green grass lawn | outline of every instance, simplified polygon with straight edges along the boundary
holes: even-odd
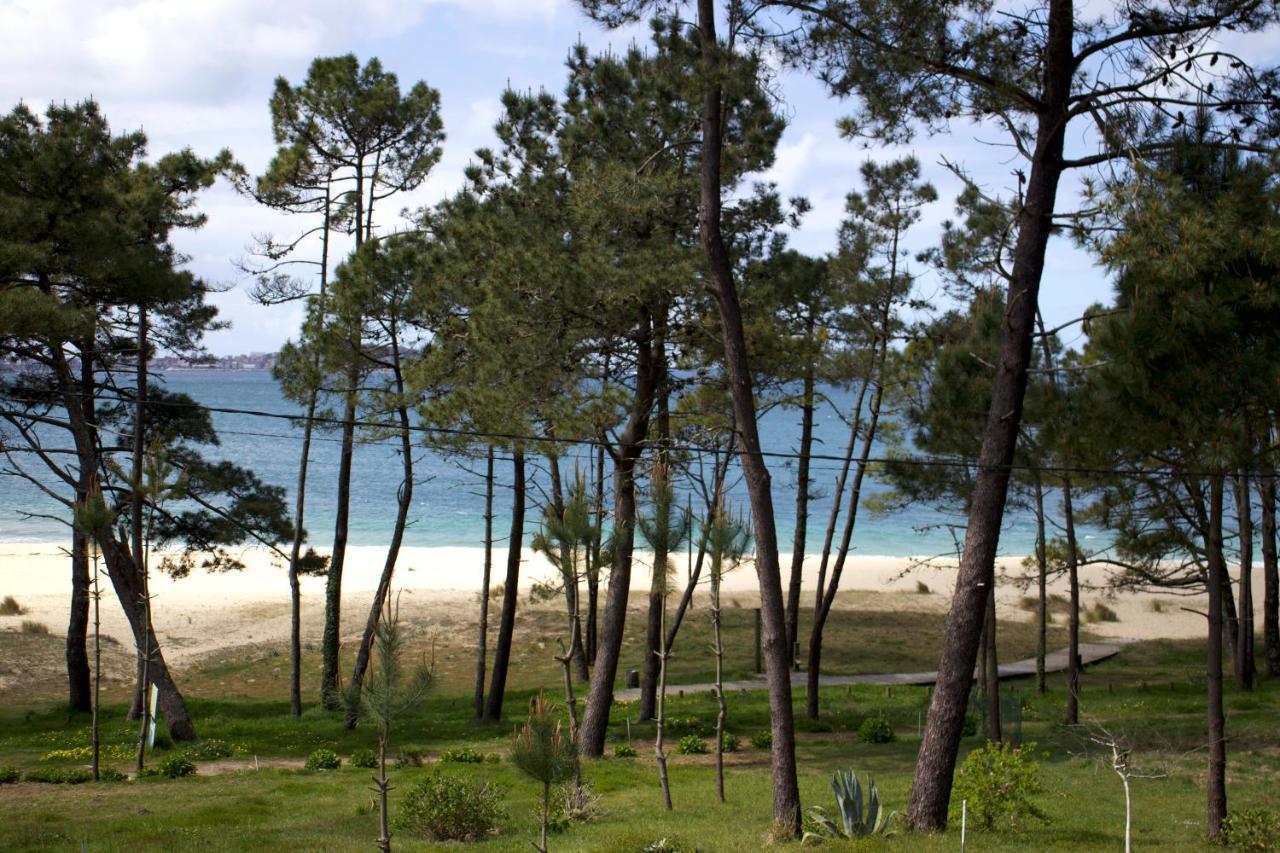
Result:
[[[0,788],[0,848],[7,850],[371,850],[378,830],[367,770],[305,771],[300,763],[311,750],[324,745],[344,756],[375,741],[367,726],[346,733],[339,716],[310,708],[299,721],[288,718],[280,678],[267,677],[277,658],[261,655],[215,661],[183,674],[201,737],[222,740],[236,749],[233,758],[200,764],[200,774],[189,779],[66,786],[22,782]],[[624,741],[629,714],[639,758],[587,761],[584,775],[602,798],[603,816],[552,837],[552,850],[637,851],[661,837],[703,851],[755,849],[768,843],[771,817],[768,752],[750,747],[750,736],[769,726],[764,693],[730,694],[730,730],[742,737],[742,750],[727,757],[727,804],[715,800],[712,756],[671,756],[674,812],[663,813],[651,748],[652,724],[634,724],[634,708],[623,703],[614,710],[609,740]],[[1204,788],[1203,656],[1199,643],[1158,642],[1130,646],[1118,657],[1088,670],[1082,704],[1087,719],[1133,741],[1136,765],[1158,778],[1134,780],[1135,847],[1154,850],[1203,850]],[[1022,735],[1041,750],[1044,791],[1036,800],[1051,820],[1016,832],[970,834],[970,850],[1120,849],[1124,805],[1119,781],[1081,731],[1064,728],[1061,677],[1054,677],[1049,695],[1037,697],[1030,682],[1008,682],[1005,690],[1022,698]],[[830,772],[848,766],[873,775],[889,808],[904,808],[918,742],[917,727],[929,693],[923,688],[854,687],[824,690],[822,722],[799,721],[800,786],[805,805],[830,805]],[[438,764],[433,758],[444,748],[464,746],[505,755],[513,726],[538,680],[518,669],[504,725],[473,724],[465,678],[443,678],[418,712],[395,727],[393,744],[418,746],[428,757],[427,766],[393,770],[392,810],[415,780],[434,772],[482,777],[504,786],[509,814],[499,835],[474,846],[490,851],[527,850],[536,837],[535,786],[506,761],[473,765]],[[1230,807],[1280,809],[1280,681],[1264,681],[1250,694],[1227,690]],[[43,759],[50,751],[88,744],[88,720],[47,704],[17,707],[8,702],[0,712],[0,764],[28,770],[44,766],[78,766],[83,759]],[[890,839],[823,845],[829,849],[955,850],[959,844],[958,820],[945,835],[922,837],[900,833]],[[104,732],[120,757],[108,762],[127,770],[126,750],[135,730],[118,701],[106,709]],[[714,721],[714,700],[701,694],[672,698],[668,715],[687,727]],[[898,742],[879,745],[857,742],[856,727],[867,716],[886,716],[898,733]],[[254,677],[252,695],[216,699],[218,682]],[[397,850],[458,849],[431,845],[399,832],[394,840]],[[892,614],[861,614],[862,623],[882,625]],[[688,678],[701,677],[698,663],[688,663]],[[545,685],[558,685],[549,666]],[[969,737],[965,752],[981,744]]]

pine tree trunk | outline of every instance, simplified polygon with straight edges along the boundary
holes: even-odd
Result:
[[[810,486],[810,466],[813,442],[815,395],[814,366],[809,362],[804,366],[801,432],[797,473],[796,516],[791,563],[788,583],[787,614],[788,646],[794,657],[799,643],[799,615],[803,575],[803,565],[806,551],[808,510]],[[813,319],[811,315],[807,321],[807,337],[811,340],[813,332]]]
[[[984,620],[983,640],[984,652],[984,662],[983,671],[985,678],[984,692],[987,703],[987,740],[996,743],[1002,742],[1003,738],[1000,697],[1000,688],[998,664],[997,621],[994,581],[989,589]]]
[[[686,585],[666,633],[665,646],[669,650],[673,647],[680,628],[690,606],[699,581],[707,554],[707,531],[705,522],[700,533],[697,554],[692,571],[689,575]],[[718,448],[715,450],[713,484],[711,495],[707,502],[705,519],[709,522],[720,508],[724,480],[727,474],[728,465],[732,456],[732,441],[722,460]]]
[[[640,325],[643,330],[637,341],[636,386],[631,413],[615,453],[614,562],[606,595],[597,653],[595,657],[584,713],[579,745],[580,752],[585,756],[602,755],[622,642],[630,585],[635,533],[636,511],[635,466],[642,453],[657,389],[657,372],[650,332],[652,321],[647,312],[641,312]]]
[[[72,573],[70,610],[65,649],[65,655],[68,678],[68,698],[70,711],[91,711],[92,707],[91,677],[87,650],[90,601],[91,594],[90,589],[88,542],[85,533],[77,529],[73,531],[71,561]],[[77,489],[77,500],[83,502],[88,495]]]
[[[740,304],[721,224],[721,172],[723,115],[719,77],[722,67],[721,49],[716,33],[714,0],[698,0],[699,45],[705,87],[701,121],[702,145],[700,175],[699,231],[709,273],[708,287],[715,298],[721,322],[725,366],[732,397],[735,421],[740,435],[740,458],[752,510],[756,545],[756,565],[760,595],[772,735],[773,820],[779,836],[798,838],[801,826],[801,808],[797,778],[790,670],[792,654],[787,645],[785,614],[769,471],[762,456]]]
[[[514,637],[522,547],[523,543],[526,496],[525,461],[523,450],[515,449],[512,454],[513,476],[513,493],[507,564],[502,608],[488,696],[486,702],[485,719],[496,722],[502,718],[503,702]]]
[[[349,515],[355,432],[357,372],[353,366],[347,377],[348,385],[343,415],[337,489],[334,541],[326,583],[324,625],[322,639],[322,669],[321,686],[322,702],[326,709],[335,710],[341,707],[339,659],[340,649],[342,576],[344,568],[348,537]]]
[[[1207,545],[1209,568],[1208,637],[1207,648],[1207,714],[1209,758],[1208,762],[1206,834],[1211,840],[1219,837],[1227,809],[1225,776],[1226,761],[1225,721],[1223,703],[1223,670],[1222,657],[1223,623],[1222,593],[1227,575],[1222,540],[1223,496],[1224,489],[1223,477],[1219,475],[1211,478],[1210,499],[1210,527]]]
[[[290,616],[290,710],[293,717],[300,717],[302,713],[301,686],[301,609],[300,564],[305,533],[305,499],[313,425],[317,402],[317,395],[314,391],[309,395],[301,448],[295,505],[294,534],[291,546],[288,576],[291,603]]]
[[[1234,674],[1236,687],[1241,690],[1253,690],[1256,669],[1254,650],[1254,629],[1252,584],[1253,536],[1251,493],[1247,473],[1242,471],[1236,478],[1236,504],[1240,545],[1239,614],[1237,628],[1236,655],[1234,661]]]
[[[978,647],[987,585],[993,582],[995,560],[1024,401],[1041,278],[1061,171],[1068,103],[1075,60],[1073,54],[1074,24],[1073,5],[1065,0],[1052,0],[1046,18],[1046,46],[1042,113],[1038,114],[1035,147],[1022,207],[1018,210],[1017,233],[1003,329],[987,422],[982,437],[977,480],[970,500],[966,534],[956,586],[946,624],[938,675],[911,788],[906,825],[919,832],[945,829],[953,777]]]
[[[1066,724],[1073,725],[1079,724],[1079,710],[1081,663],[1079,649],[1080,624],[1081,620],[1080,591],[1078,572],[1078,542],[1074,520],[1074,511],[1070,479],[1063,477],[1063,506],[1066,537],[1066,557],[1069,588],[1069,621],[1067,687],[1067,707]]]
[[[665,572],[668,554],[655,549],[648,603],[644,657],[638,715],[640,720],[652,719],[655,715],[660,651],[663,641],[667,587]],[[655,316],[655,345],[656,397],[657,461],[667,467],[671,437],[666,341],[666,326],[669,307],[664,300]]]
[[[474,694],[474,716],[476,720],[484,719],[485,679],[487,671],[487,645],[488,617],[492,567],[494,471],[494,454],[493,447],[489,446],[486,456],[484,531],[484,558],[483,573],[479,604],[480,608],[477,645],[477,661]]]
[[[1037,585],[1038,590],[1037,615],[1036,686],[1039,694],[1043,695],[1046,691],[1047,615],[1047,566],[1045,514],[1043,488],[1039,470],[1035,474],[1035,506],[1037,529],[1036,543]]]
[[[1259,484],[1262,536],[1262,551],[1264,571],[1264,653],[1268,676],[1280,676],[1280,565],[1277,558],[1276,487],[1274,474],[1269,473],[1262,477]]]

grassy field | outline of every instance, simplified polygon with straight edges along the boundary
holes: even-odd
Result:
[[[71,786],[25,783],[0,787],[0,847],[9,850],[370,850],[378,830],[366,770],[308,771],[300,768],[307,753],[323,745],[344,756],[375,741],[368,727],[344,732],[339,716],[312,709],[296,722],[286,715],[281,649],[255,648],[204,662],[181,674],[201,736],[233,746],[234,757],[200,764],[199,775],[188,779]],[[632,739],[641,756],[587,761],[584,776],[602,797],[603,816],[552,836],[552,850],[637,851],[663,837],[687,850],[750,850],[768,843],[771,816],[767,752],[750,746],[749,737],[769,726],[764,694],[730,694],[730,730],[742,737],[742,750],[728,757],[726,805],[716,802],[711,756],[671,756],[674,813],[662,812],[651,748],[652,725],[632,724]],[[1135,764],[1154,778],[1134,781],[1135,845],[1140,849],[1209,850],[1204,840],[1203,655],[1196,643],[1157,642],[1128,646],[1119,657],[1089,669],[1082,706],[1087,720],[1128,738],[1136,748]],[[1044,791],[1036,800],[1051,820],[1016,832],[971,834],[970,850],[1120,849],[1124,806],[1120,783],[1086,734],[1062,726],[1063,693],[1059,676],[1046,696],[1036,696],[1030,682],[1008,682],[1006,691],[1022,701],[1022,738],[1038,743]],[[464,746],[501,755],[509,748],[511,727],[538,686],[559,684],[553,664],[515,667],[505,724],[473,724],[464,661],[445,668],[419,712],[397,725],[392,743],[425,751],[428,765],[394,770],[393,809],[413,782],[434,772],[482,777],[504,786],[508,813],[500,835],[475,846],[488,850],[526,850],[536,836],[535,787],[504,760],[476,765],[439,764],[433,759],[445,748]],[[867,688],[824,690],[822,722],[799,722],[800,785],[805,805],[832,805],[828,782],[832,770],[850,767],[873,774],[889,808],[905,806],[927,689]],[[1275,724],[1280,707],[1280,682],[1263,680],[1252,694],[1227,690],[1230,807],[1280,809],[1280,741]],[[833,671],[869,671],[899,660],[899,669],[932,669],[928,654],[941,623],[937,613],[845,611],[831,634]],[[83,758],[46,756],[89,743],[88,718],[68,715],[47,701],[18,703],[11,691],[0,710],[0,767],[82,766]],[[959,848],[958,820],[944,835],[923,838],[902,834],[883,840],[823,845],[831,849],[949,850]],[[714,700],[701,694],[672,698],[669,714],[687,728],[714,721]],[[118,695],[106,711],[104,729],[121,770],[133,731]],[[868,716],[885,716],[899,737],[891,744],[860,743],[854,731]],[[678,680],[704,679],[706,665],[695,620]],[[1010,622],[1004,633],[1007,657],[1024,656],[1030,626]],[[614,712],[609,741],[623,743],[634,708],[623,703]],[[400,850],[438,849],[400,832],[393,841]],[[554,632],[554,611],[548,611],[546,629]],[[980,745],[979,737],[969,737],[964,751]]]

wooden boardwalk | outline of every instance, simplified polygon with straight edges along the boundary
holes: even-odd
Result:
[[[937,671],[927,672],[850,675],[822,675],[819,684],[824,687],[850,685],[893,685],[924,686],[933,685],[937,679]],[[1082,663],[1087,666],[1117,655],[1121,650],[1119,645],[1108,643],[1080,643],[1079,650]],[[999,665],[999,676],[1001,680],[1029,677],[1036,675],[1036,660],[1032,658]],[[1064,671],[1068,663],[1068,649],[1062,648],[1046,655],[1045,668],[1049,673]],[[765,690],[767,682],[762,678],[747,680],[725,681],[724,691]],[[715,688],[713,683],[667,685],[667,694],[710,692]],[[615,690],[615,701],[633,701],[639,698],[640,689]],[[791,671],[792,689],[805,687],[806,672]]]

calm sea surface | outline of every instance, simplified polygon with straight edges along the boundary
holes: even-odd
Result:
[[[483,540],[483,461],[454,460],[421,448],[417,461],[417,479],[406,544],[416,546],[479,546]],[[207,453],[253,469],[265,482],[284,486],[293,494],[302,432],[292,421],[218,412],[212,416],[222,442]],[[394,517],[400,465],[392,444],[367,442],[356,447],[349,541],[360,546],[384,544]],[[855,554],[907,556],[953,552],[955,546],[950,526],[963,521],[923,505],[888,514],[861,512],[854,540]],[[186,393],[206,406],[294,414],[300,409],[283,399],[269,371],[193,371],[169,373],[163,377],[169,390]],[[0,479],[0,541],[65,541],[67,527],[55,521],[29,514],[63,515],[59,506],[30,484],[7,476]],[[339,443],[337,433],[319,432],[313,444],[306,522],[312,544],[325,548],[331,541]],[[791,550],[795,520],[795,460],[770,459],[779,539],[784,554]],[[821,460],[813,462],[808,551],[820,551],[839,463]],[[764,415],[759,428],[765,451],[791,452],[799,441],[799,412],[778,408]],[[1031,553],[1034,541],[1034,519],[1027,510],[1014,507],[1007,513],[1000,551],[1012,555]],[[839,456],[847,443],[847,427],[830,406],[822,407],[816,418],[817,453]],[[506,533],[509,499],[505,488],[497,489],[495,530]],[[731,502],[744,509],[749,505],[739,476],[732,474]],[[852,395],[839,389],[827,389],[828,396],[845,413],[852,407]],[[540,464],[529,493],[540,500],[547,480]],[[509,483],[509,466],[499,461],[496,468],[502,485]],[[561,466],[571,475],[578,450],[573,450]],[[540,514],[531,508],[526,536],[534,531]],[[870,482],[863,493],[872,495],[885,491],[883,484]]]

